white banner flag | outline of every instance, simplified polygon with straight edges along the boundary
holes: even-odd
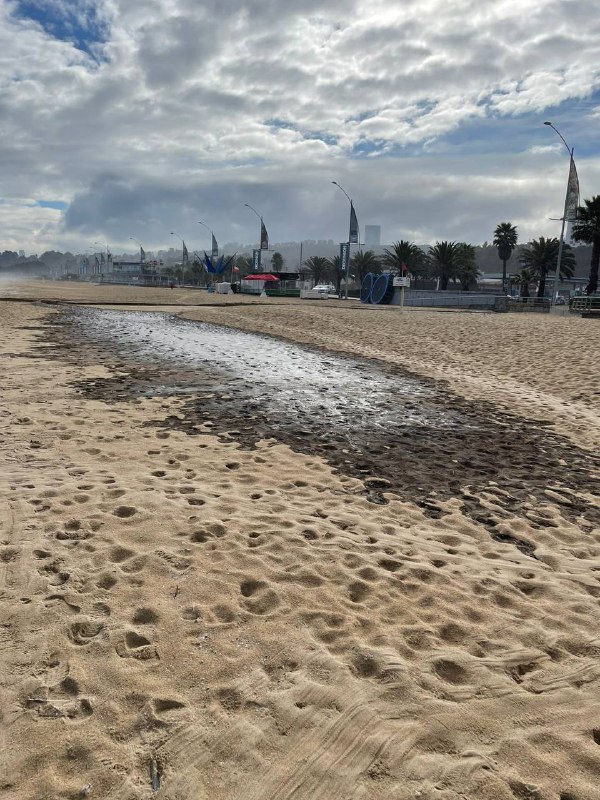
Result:
[[[568,184],[565,211],[565,221],[573,221],[577,219],[577,214],[579,203],[579,184],[577,172],[574,160],[575,159],[571,158]]]

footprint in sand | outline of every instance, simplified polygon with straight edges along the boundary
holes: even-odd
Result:
[[[65,529],[56,533],[56,539],[60,541],[80,541],[88,539],[92,535],[91,532],[82,528],[81,521],[77,520],[73,520],[65,524]]]
[[[108,557],[111,562],[116,563],[121,563],[130,558],[136,555],[136,552],[130,549],[123,546],[115,546],[109,553]]]
[[[98,636],[104,628],[104,624],[94,620],[85,619],[71,623],[68,630],[68,636],[74,644],[81,645],[89,644],[91,640]]]
[[[113,574],[105,572],[100,575],[96,583],[96,586],[102,589],[109,590],[115,586],[118,581],[116,577]]]
[[[220,604],[213,607],[212,611],[217,620],[221,623],[230,623],[236,621],[236,612],[227,605],[223,604]]]
[[[134,658],[138,660],[149,660],[158,658],[158,654],[156,648],[149,638],[133,630],[127,630],[120,641],[117,642],[115,649],[118,655],[122,658]]]
[[[181,615],[184,620],[195,622],[199,622],[202,618],[202,613],[200,609],[196,606],[190,606],[183,609]]]
[[[153,609],[145,607],[137,608],[131,620],[136,624],[153,624],[159,621],[159,614]]]
[[[226,711],[235,712],[241,710],[243,703],[243,698],[239,691],[232,687],[224,687],[217,690],[217,698],[221,705]]]
[[[240,586],[240,592],[245,599],[243,603],[247,610],[256,615],[265,615],[274,610],[279,606],[280,602],[278,596],[275,591],[271,588],[267,582],[250,578],[242,582]]]
[[[138,512],[137,508],[130,506],[126,506],[122,505],[117,507],[112,511],[113,515],[121,519],[126,519],[134,516]]]
[[[354,603],[360,603],[371,593],[371,589],[368,585],[361,581],[354,581],[348,588],[348,593],[350,600]]]
[[[175,553],[163,550],[156,550],[155,552],[160,558],[179,571],[183,571],[189,568],[192,563],[192,559],[188,557],[179,555]]]
[[[180,712],[187,707],[185,703],[172,698],[154,698],[151,703],[153,711],[157,718],[164,722],[177,721],[180,716]]]
[[[58,562],[54,561],[38,569],[39,574],[49,580],[50,585],[57,586],[64,585],[70,578],[70,573],[65,571],[61,570]]]
[[[433,664],[433,668],[436,674],[445,682],[455,685],[461,685],[469,682],[469,677],[467,672],[464,668],[454,661],[449,659],[440,659]]]

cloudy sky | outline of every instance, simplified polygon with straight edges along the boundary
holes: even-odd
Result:
[[[360,224],[382,224],[384,242],[406,237],[422,244],[443,238],[481,242],[491,239],[494,225],[507,219],[518,225],[521,240],[559,233],[559,224],[548,219],[561,215],[569,156],[559,137],[542,122],[550,118],[575,150],[583,197],[600,193],[600,17],[597,0],[333,0],[7,0],[0,0],[0,249],[80,251],[98,241],[123,250],[134,236],[148,249],[175,245],[174,229],[194,248],[208,246],[209,234],[196,221],[205,220],[221,241],[256,242],[259,222],[244,203],[249,203],[263,215],[273,242],[307,239],[343,239],[347,234],[348,202],[331,181],[336,179],[354,199]]]

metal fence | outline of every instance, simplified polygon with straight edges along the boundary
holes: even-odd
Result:
[[[410,307],[438,307],[483,310],[504,311],[508,310],[508,298],[502,295],[495,295],[487,293],[457,291],[415,290],[410,289],[405,291],[404,305]],[[395,289],[392,305],[400,305],[400,289]]]
[[[508,309],[507,310],[515,312],[527,312],[550,313],[552,303],[550,298],[524,297],[519,298],[507,298]]]
[[[582,317],[600,317],[600,295],[592,295],[590,296],[572,298],[569,303],[569,311],[573,313],[580,313]]]

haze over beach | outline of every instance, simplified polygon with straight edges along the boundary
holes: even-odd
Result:
[[[600,800],[600,296],[597,292],[600,232],[598,15],[590,2],[373,2],[130,0],[0,0],[2,106],[0,279],[0,800]]]

